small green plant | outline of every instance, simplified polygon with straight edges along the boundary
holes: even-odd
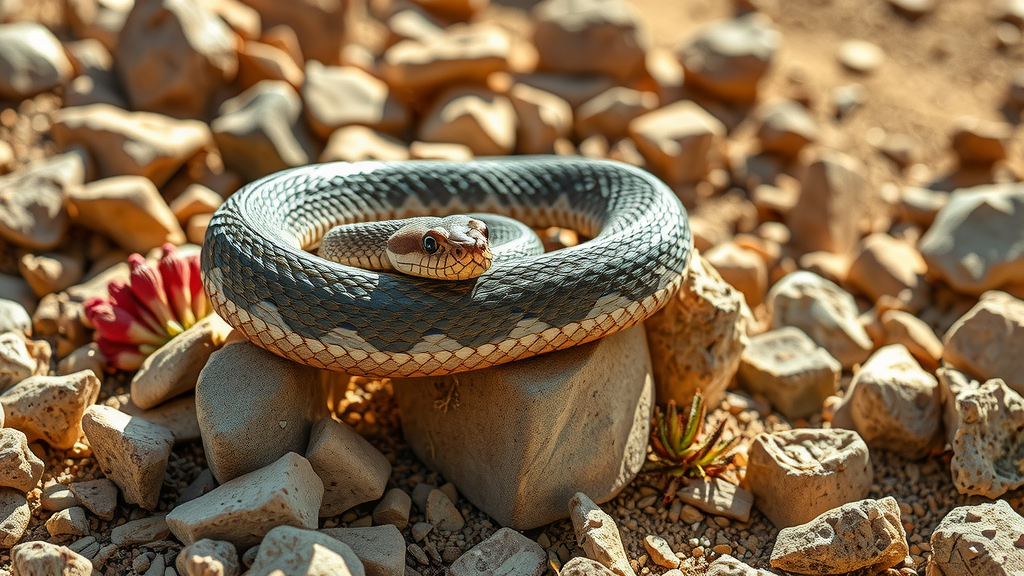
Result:
[[[690,406],[688,418],[677,409],[675,402],[670,400],[665,414],[659,407],[655,407],[655,414],[652,420],[651,441],[651,452],[644,467],[645,472],[665,474],[671,478],[665,497],[666,504],[673,498],[681,478],[698,478],[721,475],[732,463],[733,455],[726,455],[738,438],[721,441],[725,425],[724,419],[708,436],[703,433],[706,408],[702,394],[698,389]]]

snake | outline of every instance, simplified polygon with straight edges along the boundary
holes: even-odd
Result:
[[[663,307],[678,292],[687,275],[693,244],[685,208],[669,187],[645,170],[617,161],[561,156],[513,156],[457,162],[425,160],[340,162],[302,166],[278,172],[248,183],[224,202],[209,222],[201,255],[202,282],[215,312],[253,343],[279,356],[316,368],[369,377],[413,377],[446,375],[494,366],[591,342],[642,322]],[[558,227],[576,230],[585,240],[575,246],[493,262],[487,271],[473,279],[454,282],[365,269],[330,261],[313,253],[330,230],[341,225],[468,213],[496,214],[514,219],[534,229]]]

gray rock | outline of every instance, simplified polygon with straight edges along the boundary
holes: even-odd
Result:
[[[305,455],[325,485],[325,492],[320,511],[320,517],[335,516],[359,504],[380,498],[383,494],[392,468],[382,453],[351,428],[327,416],[315,422],[310,433],[310,440]]]
[[[367,576],[403,576],[405,572],[405,564],[406,546],[404,538],[397,528],[391,525],[358,528],[332,528],[319,531],[346,544],[359,559]]]
[[[803,418],[820,411],[826,398],[836,393],[842,365],[802,331],[794,327],[783,327],[752,337],[743,353],[737,376],[748,390],[765,395],[775,409],[790,419]]]
[[[1024,424],[1024,397],[1011,389],[1001,380],[994,378],[975,388],[964,389],[954,398],[958,420],[955,435],[952,441],[953,454],[951,469],[954,484],[961,494],[982,495],[994,499],[1009,491],[1024,485],[1024,474],[1019,463],[1024,459],[1024,439],[1020,432]]]
[[[877,193],[869,189],[865,175],[866,167],[858,160],[850,156],[832,151],[822,151],[808,166],[801,180],[801,192],[796,205],[787,213],[786,222],[792,233],[794,245],[803,252],[824,251],[842,255],[851,254],[860,236],[860,221],[870,197]]]
[[[395,526],[400,530],[404,530],[408,524],[411,508],[412,501],[410,496],[404,490],[397,488],[393,488],[385,493],[381,500],[374,509],[372,514],[374,523],[378,525],[387,524],[391,524]]]
[[[74,482],[69,485],[70,490],[85,507],[98,517],[104,520],[112,520],[117,506],[118,490],[116,485],[110,480],[105,478],[81,482]]]
[[[454,531],[461,530],[465,524],[465,520],[455,505],[445,493],[438,489],[434,489],[429,493],[426,501],[425,516],[427,521],[437,529],[443,531]]]
[[[111,532],[111,543],[120,546],[130,546],[149,543],[167,538],[170,532],[164,514],[158,514],[153,516],[133,520],[115,527]]]
[[[954,508],[942,520],[932,533],[930,541],[932,552],[925,576],[941,576],[959,574],[969,574],[975,576],[1010,576],[1024,571],[1024,518],[1013,510],[1004,499],[995,502]]]
[[[946,333],[942,359],[949,365],[971,377],[982,381],[1001,377],[1012,389],[1024,395],[1024,355],[1019,352],[1019,344],[1024,338],[1024,301],[999,291],[990,291],[983,294],[978,303],[952,325]]]
[[[488,538],[460,556],[450,567],[453,576],[543,576],[547,567],[547,556],[543,548],[534,541],[509,528],[502,528]]]
[[[771,65],[781,42],[781,36],[766,16],[755,12],[733,19],[713,23],[700,31],[678,49],[677,54],[683,67],[686,80],[723,99],[741,102],[750,102],[756,99],[759,81]]]
[[[0,25],[0,97],[11,100],[22,100],[64,84],[72,78],[73,68],[60,42],[45,26],[36,22],[20,22],[18,23]]]
[[[365,572],[361,562],[349,546],[338,540],[312,530],[305,530],[289,526],[279,526],[269,531],[263,539],[250,570],[252,574],[301,574],[307,576],[364,576]]]
[[[714,515],[735,519],[741,522],[748,522],[754,499],[751,493],[736,485],[716,477],[705,477],[707,478],[693,480],[678,488],[676,496],[679,501]]]

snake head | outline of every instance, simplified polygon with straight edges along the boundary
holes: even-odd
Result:
[[[386,253],[393,267],[400,272],[421,277],[445,280],[467,280],[481,275],[489,269],[493,258],[491,253],[486,223],[462,214],[443,218],[423,219],[403,227],[393,234],[388,240]]]

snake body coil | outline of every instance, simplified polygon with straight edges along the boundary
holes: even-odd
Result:
[[[563,157],[514,157],[461,163],[435,162],[339,163],[308,166],[279,172],[247,185],[222,205],[208,227],[202,258],[203,281],[216,312],[253,342],[279,355],[314,367],[367,376],[418,376],[446,374],[490,366],[591,341],[640,322],[660,308],[676,292],[686,272],[693,244],[684,208],[669,189],[650,174],[620,163]],[[454,283],[367,271],[327,261],[308,253],[331,227],[346,223],[484,211],[510,216],[538,229],[554,225],[573,229],[592,239],[573,247],[495,265],[478,279]]]

